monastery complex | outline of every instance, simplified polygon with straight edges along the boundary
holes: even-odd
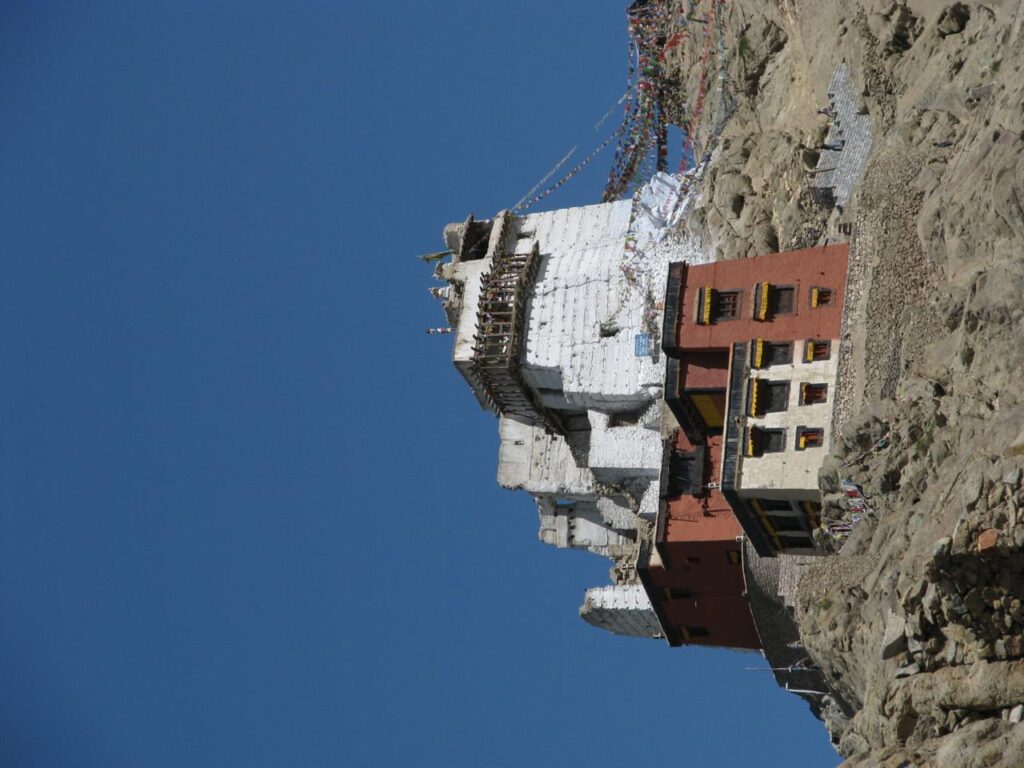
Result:
[[[453,343],[453,362],[480,404],[497,415],[499,432],[498,483],[530,493],[538,507],[540,540],[556,547],[586,550],[611,559],[613,583],[588,589],[579,612],[586,622],[614,633],[663,639],[673,646],[691,644],[762,650],[775,667],[791,662],[796,631],[788,621],[786,583],[795,584],[802,561],[819,554],[813,535],[821,508],[816,473],[829,444],[847,266],[847,245],[840,244],[716,263],[677,225],[688,204],[688,177],[659,173],[631,199],[520,216],[504,210],[488,220],[469,219],[444,229],[449,258],[436,264],[435,276],[445,284],[431,292],[442,301]]]

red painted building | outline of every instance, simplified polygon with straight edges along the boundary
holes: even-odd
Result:
[[[827,449],[847,267],[847,246],[843,244],[703,265],[673,264],[670,269],[662,347],[667,356],[665,398],[680,427],[665,447],[660,508],[653,545],[643,550],[638,570],[670,642],[757,649],[761,646],[747,600],[741,564],[742,536],[748,538],[761,557],[783,552],[814,552],[811,534],[819,510],[816,471]]]
[[[659,513],[653,548],[641,553],[640,575],[670,644],[702,644],[725,647],[756,649],[760,644],[746,597],[741,559],[743,532],[729,504],[719,490],[711,488],[695,494],[673,486],[672,477],[688,470],[678,466],[695,453],[703,460],[708,484],[715,485],[722,446],[721,435],[711,436],[703,446],[694,446],[680,429],[667,448],[663,483],[662,508]]]

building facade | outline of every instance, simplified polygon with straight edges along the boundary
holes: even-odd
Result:
[[[665,312],[666,400],[690,444],[714,455],[721,474],[709,480],[732,508],[747,537],[761,556],[815,553],[811,532],[817,527],[820,504],[816,472],[829,449],[840,330],[846,284],[848,248],[841,244],[703,265],[672,264],[669,291],[676,301],[669,301]],[[676,450],[690,456],[681,445]]]
[[[771,255],[738,262],[713,262],[674,226],[686,208],[685,179],[661,174],[632,200],[519,216],[505,210],[489,220],[469,219],[444,229],[451,259],[438,264],[434,275],[446,284],[431,291],[442,301],[454,340],[453,361],[481,405],[499,416],[498,481],[503,487],[528,491],[538,505],[540,540],[556,547],[582,549],[612,559],[611,583],[588,590],[579,613],[587,622],[618,634],[665,638],[671,645],[698,644],[748,649],[763,647],[744,584],[744,538],[760,556],[814,552],[810,536],[817,507],[817,466],[827,450],[835,360],[845,276],[845,246]]]
[[[588,591],[580,614],[589,622],[615,632],[657,637],[662,631],[635,569],[642,539],[648,538],[657,518],[663,450],[662,419],[665,363],[660,340],[668,263],[675,259],[700,260],[699,251],[683,239],[663,237],[683,201],[681,178],[660,174],[632,200],[517,216],[506,210],[483,222],[472,217],[444,229],[451,259],[438,264],[435,273],[446,285],[431,292],[442,300],[454,340],[453,361],[481,405],[495,412],[499,420],[498,484],[530,493],[538,506],[540,540],[557,547],[583,549],[612,559],[613,584]]]
[[[694,644],[747,649],[760,649],[761,644],[747,598],[742,567],[743,531],[730,505],[718,487],[722,456],[721,434],[712,434],[700,443],[693,443],[682,429],[674,428],[665,444],[659,513],[651,542],[643,548],[638,563],[638,571],[670,645]]]

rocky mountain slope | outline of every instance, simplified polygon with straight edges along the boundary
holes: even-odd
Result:
[[[801,587],[798,615],[803,642],[853,716],[835,711],[826,722],[848,766],[1024,766],[1024,646],[1024,161],[1024,3],[854,0],[703,0],[675,3],[666,38],[682,29],[684,41],[665,52],[665,70],[678,120],[688,125],[700,153],[710,152],[701,201],[687,224],[726,259],[850,238],[851,267],[834,451],[820,474],[828,517],[850,516],[842,480],[862,486],[869,511],[832,558],[823,558]],[[846,206],[824,205],[812,186],[828,125],[826,88],[836,66],[846,62],[869,117],[873,136],[868,164]]]

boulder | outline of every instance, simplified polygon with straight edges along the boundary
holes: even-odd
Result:
[[[903,617],[894,613],[890,613],[887,619],[883,639],[881,655],[883,659],[891,659],[906,651],[907,647],[906,630],[906,623]]]
[[[976,545],[978,553],[987,558],[991,559],[998,556],[999,530],[990,528],[981,532],[977,539]]]

